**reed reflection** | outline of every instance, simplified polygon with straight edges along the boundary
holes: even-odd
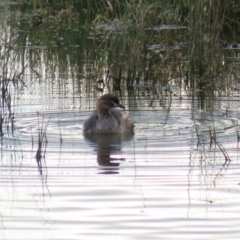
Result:
[[[90,142],[94,146],[95,144],[97,151],[97,161],[98,165],[102,167],[101,170],[105,171],[100,173],[106,174],[110,174],[119,173],[115,171],[120,169],[119,168],[120,162],[125,160],[125,158],[115,157],[111,157],[112,153],[116,155],[121,154],[122,146],[122,142],[132,141],[134,135],[131,133],[126,133],[122,134],[85,134],[84,136],[86,141]]]

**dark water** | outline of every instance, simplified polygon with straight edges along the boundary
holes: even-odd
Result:
[[[96,99],[104,92],[113,92],[113,87],[106,84],[100,91],[96,91],[96,80],[90,81],[86,77],[97,62],[88,64],[83,75],[79,76],[73,67],[68,66],[62,72],[56,58],[46,64],[44,47],[36,46],[38,54],[22,56],[16,60],[15,55],[9,56],[8,75],[11,80],[15,71],[20,73],[23,62],[26,66],[23,81],[8,81],[8,85],[1,83],[6,92],[1,91],[2,136],[0,144],[0,163],[1,167],[0,180],[1,187],[0,196],[0,214],[1,224],[0,239],[95,239],[101,237],[107,239],[239,239],[240,209],[240,168],[238,135],[239,131],[238,123],[240,102],[238,92],[234,91],[227,97],[207,98],[201,102],[197,97],[191,97],[186,90],[173,83],[170,92],[163,96],[161,86],[156,85],[154,91],[142,81],[136,91],[130,91],[123,85],[116,93],[126,107],[126,111],[135,122],[135,136],[128,135],[85,138],[82,133],[83,122],[91,113],[95,106]],[[25,51],[30,54],[35,48],[26,46]],[[40,64],[33,65],[33,59],[38,59]],[[41,157],[36,158],[39,149]],[[6,33],[6,29],[2,27],[2,31]]]

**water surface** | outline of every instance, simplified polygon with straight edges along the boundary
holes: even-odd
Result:
[[[110,239],[239,239],[240,207],[239,124],[239,96],[238,85],[232,85],[234,89],[228,94],[216,93],[215,97],[209,95],[200,98],[199,92],[192,94],[178,82],[178,77],[165,86],[144,81],[135,81],[131,89],[124,81],[115,86],[113,80],[106,77],[108,73],[105,67],[107,54],[95,59],[87,59],[82,40],[79,44],[64,45],[65,35],[57,35],[55,29],[47,36],[52,40],[45,45],[38,38],[45,29],[40,27],[17,32],[17,28],[11,28],[16,37],[26,33],[26,44],[20,44],[20,48],[13,44],[6,45],[1,38],[1,54],[3,58],[1,84],[1,121],[0,163],[1,167],[0,180],[1,187],[0,198],[1,239],[21,240],[34,239],[95,239],[100,237]],[[135,124],[135,135],[84,137],[82,133],[83,122],[91,113],[99,96],[108,91],[118,95]],[[0,27],[4,37],[11,36],[9,25]],[[147,46],[151,52],[163,47],[157,43]],[[151,30],[158,32],[163,28],[159,26]],[[181,45],[171,48],[179,51]],[[66,64],[60,64],[62,58]],[[76,63],[75,58],[81,59]],[[88,36],[87,41],[92,42]]]
[[[132,110],[128,112],[135,122],[135,133],[133,137],[85,139],[82,133],[82,124],[91,112],[95,99],[85,97],[84,101],[93,103],[90,107],[82,104],[79,110],[59,110],[62,105],[61,99],[49,110],[45,109],[37,113],[39,105],[48,107],[41,102],[28,106],[29,96],[23,92],[22,99],[26,99],[15,107],[14,134],[3,137],[1,143],[1,211],[2,239],[94,239],[100,235],[106,238],[114,239],[238,239],[239,235],[238,225],[239,221],[239,152],[236,129],[233,125],[232,119],[237,117],[238,102],[229,107],[229,117],[224,116],[219,112],[209,114],[192,108],[191,102],[186,96],[183,100],[173,99],[171,109],[167,110],[157,105],[158,99],[154,108],[141,105],[144,99],[138,99],[140,110]],[[39,133],[46,127],[47,142],[42,151],[46,155],[41,160],[41,165],[36,161]],[[209,129],[213,123],[212,116],[215,115],[214,123],[218,140],[230,159],[226,160],[222,150],[215,144],[210,145]],[[35,102],[39,96],[30,96],[31,102]]]

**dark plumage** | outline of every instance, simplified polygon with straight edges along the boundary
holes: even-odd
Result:
[[[117,109],[117,107],[122,108],[124,108],[124,106],[120,104],[118,97],[115,96],[111,94],[106,94],[102,96],[97,100],[96,109],[92,114],[85,122],[83,128],[84,133],[120,133],[133,132],[134,125],[131,119],[119,109]]]

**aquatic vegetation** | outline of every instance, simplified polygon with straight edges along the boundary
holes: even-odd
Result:
[[[38,144],[36,154],[35,156],[39,171],[42,176],[42,174],[43,162],[46,167],[45,158],[46,150],[48,142],[47,137],[47,129],[50,119],[45,123],[44,122],[44,115],[42,118],[42,122],[40,123],[38,117]]]
[[[127,86],[128,92],[139,91],[145,86],[153,93],[165,91],[170,92],[173,85],[184,86],[190,95],[194,94],[197,89],[199,97],[203,99],[207,96],[219,95],[226,91],[236,89],[236,83],[239,79],[239,68],[236,67],[239,60],[237,53],[239,49],[239,37],[237,33],[240,25],[239,12],[239,1],[233,1],[177,1],[152,0],[138,1],[131,0],[119,1],[76,1],[72,0],[60,1],[33,0],[24,2],[19,5],[21,12],[21,18],[14,16],[9,23],[12,26],[18,26],[10,33],[15,42],[4,41],[8,44],[14,44],[16,49],[14,56],[28,55],[27,63],[22,63],[20,70],[13,70],[13,75],[24,77],[27,68],[41,79],[46,65],[48,76],[61,76],[62,86],[72,80],[77,87],[79,92],[97,92],[106,89],[110,92],[120,91],[121,86]]]
[[[95,82],[105,77],[105,84],[108,88],[110,81],[113,88],[122,84],[134,87],[142,82],[148,82],[152,88],[157,84],[168,86],[174,79],[175,83],[182,78],[187,86],[193,89],[198,89],[202,91],[206,88],[221,89],[226,83],[227,76],[238,76],[238,71],[229,60],[229,55],[234,55],[234,50],[228,47],[239,41],[237,33],[240,24],[239,13],[239,1],[233,1],[179,1],[152,0],[140,1],[128,0],[122,1],[76,1],[72,0],[58,1],[32,0],[30,4],[28,0],[24,5],[26,14],[32,11],[30,22],[31,26],[27,32],[28,37],[33,44],[48,46],[45,60],[53,62],[53,58],[58,60],[59,67],[66,71],[70,67],[78,71],[79,76]],[[56,53],[54,47],[58,46],[62,48]],[[88,66],[86,70],[85,66],[86,62]]]

